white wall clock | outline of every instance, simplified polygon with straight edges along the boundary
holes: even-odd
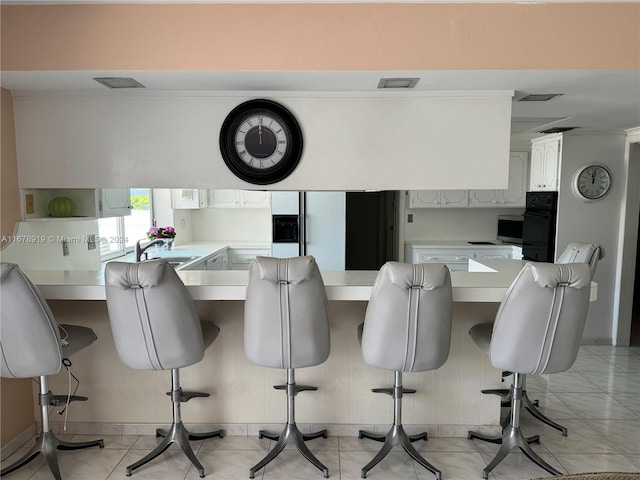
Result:
[[[574,173],[572,180],[572,188],[575,195],[584,201],[589,202],[603,198],[609,192],[611,185],[611,175],[607,168],[600,164],[593,163],[581,166]]]

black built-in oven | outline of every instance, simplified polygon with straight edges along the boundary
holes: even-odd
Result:
[[[522,250],[523,255],[523,259],[544,262],[554,262],[557,209],[557,202],[558,192],[526,192],[526,205],[524,214]]]

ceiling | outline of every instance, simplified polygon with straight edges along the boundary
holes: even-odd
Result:
[[[294,93],[372,95],[423,95],[429,92],[456,91],[515,90],[512,112],[512,143],[526,143],[546,127],[579,127],[570,134],[621,133],[626,129],[640,126],[640,71],[555,70],[551,71],[513,70],[466,70],[462,71],[422,70],[418,71],[319,71],[315,72],[249,71],[236,72],[218,71],[93,71],[1,72],[0,86],[11,90],[14,95],[53,94],[112,95],[214,95],[251,93],[265,95],[271,92],[280,96]],[[144,85],[145,89],[113,90],[98,84],[92,77],[131,76]],[[385,77],[419,77],[420,81],[414,89],[377,89],[379,79]],[[516,100],[530,93],[559,93],[563,95],[545,102],[521,102]]]

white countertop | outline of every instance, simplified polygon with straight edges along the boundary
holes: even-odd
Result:
[[[409,240],[405,241],[405,244],[415,248],[417,247],[444,248],[449,248],[456,249],[460,248],[471,249],[478,249],[496,247],[515,247],[520,248],[522,246],[490,239],[488,240],[482,239],[478,239],[474,241],[491,242],[491,244],[473,244],[465,240]]]
[[[451,272],[454,302],[500,302],[513,280],[526,262],[518,260],[487,259],[481,262],[473,261],[471,267],[485,271],[465,272]],[[103,271],[37,270],[25,272],[38,287],[47,300],[105,300],[104,280]],[[244,300],[248,275],[248,271],[234,270],[220,271],[177,271],[195,300]],[[326,287],[329,300],[346,301],[368,301],[378,271],[322,271],[322,276]],[[597,297],[597,284],[592,282],[592,302]]]

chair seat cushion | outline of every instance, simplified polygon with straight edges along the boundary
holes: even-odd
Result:
[[[469,331],[470,336],[476,345],[484,352],[488,354],[490,345],[493,328],[493,323],[481,323],[473,326]]]
[[[217,325],[211,322],[205,321],[201,321],[201,325],[205,349],[209,347],[214,341],[217,337],[219,333],[220,329]]]
[[[59,324],[60,335],[62,340],[62,352],[63,358],[68,358],[97,340],[97,337],[92,329],[87,327],[65,324]]]

